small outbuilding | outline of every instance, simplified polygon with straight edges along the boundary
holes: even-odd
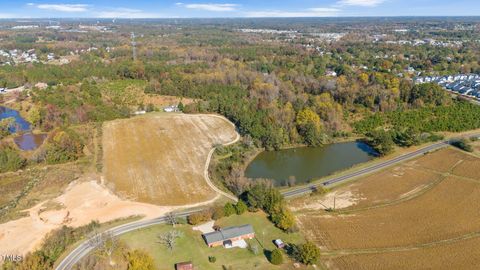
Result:
[[[178,270],[192,270],[194,269],[193,264],[191,261],[189,262],[183,262],[175,264],[175,269]]]

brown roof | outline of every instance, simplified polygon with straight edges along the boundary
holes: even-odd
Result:
[[[183,262],[175,264],[175,269],[178,270],[191,270],[195,269],[193,267],[193,263],[191,262]]]

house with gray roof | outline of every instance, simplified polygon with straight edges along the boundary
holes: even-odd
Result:
[[[253,239],[255,237],[255,233],[252,226],[248,224],[240,226],[236,226],[224,228],[214,232],[203,234],[202,236],[206,243],[210,247],[214,247],[223,245],[226,246],[231,246],[233,242],[241,240],[249,239]]]

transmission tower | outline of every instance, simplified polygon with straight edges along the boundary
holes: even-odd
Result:
[[[137,45],[135,41],[135,35],[133,31],[131,34],[131,42],[132,48],[133,60],[136,61],[137,59],[136,45]]]

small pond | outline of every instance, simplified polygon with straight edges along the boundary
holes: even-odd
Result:
[[[30,123],[20,116],[19,112],[15,110],[0,106],[0,120],[13,117],[15,120],[15,124],[10,127],[10,132],[19,134],[14,139],[14,141],[18,147],[22,150],[27,151],[33,150],[39,147],[43,142],[47,136],[46,134],[33,134],[30,129]]]
[[[277,186],[287,185],[290,181],[290,184],[300,184],[308,182],[312,180],[327,176],[335,172],[347,169],[355,165],[369,161],[373,159],[377,156],[376,152],[366,144],[361,142],[347,142],[345,143],[339,143],[318,147],[310,147],[295,148],[272,152],[262,152],[249,164],[245,172],[246,177],[256,179],[272,179]]]

